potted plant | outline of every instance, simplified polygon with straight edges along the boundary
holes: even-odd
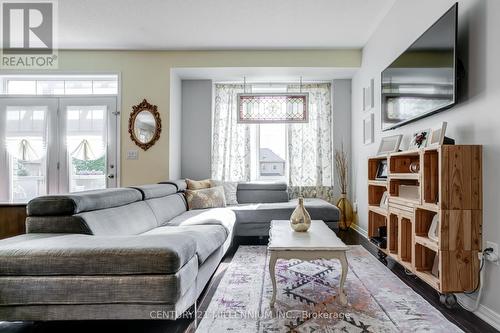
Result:
[[[343,230],[348,230],[353,220],[353,211],[352,206],[347,197],[348,171],[348,166],[347,155],[343,148],[343,143],[340,150],[336,150],[335,155],[335,163],[341,194],[340,198],[336,204],[340,211],[339,228]]]

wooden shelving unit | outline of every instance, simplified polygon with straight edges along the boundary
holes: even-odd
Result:
[[[461,292],[475,289],[478,282],[479,263],[478,254],[481,250],[482,238],[482,147],[477,145],[447,145],[438,147],[413,150],[368,158],[368,237],[377,236],[378,227],[387,226],[387,248],[379,249],[441,293]],[[388,172],[388,180],[376,180],[377,167],[381,160],[387,160]],[[439,218],[438,237],[437,243],[428,237],[428,232],[435,215]],[[389,195],[389,203],[387,208],[380,207],[380,201],[385,190]],[[414,173],[410,171],[410,165],[419,164],[419,171]],[[432,274],[435,258],[437,262],[437,275]]]

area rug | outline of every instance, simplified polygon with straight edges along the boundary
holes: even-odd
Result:
[[[225,273],[206,311],[200,313],[202,319],[196,332],[203,333],[235,332],[240,333],[253,332],[439,332],[462,332],[459,328],[447,320],[442,314],[406,285],[362,246],[351,246],[348,252],[349,270],[345,286],[349,305],[341,306],[336,297],[341,268],[337,260],[317,260],[308,262],[297,260],[278,260],[276,268],[277,286],[277,297],[275,310],[271,311],[269,304],[272,293],[272,287],[268,270],[269,257],[265,246],[240,246]]]

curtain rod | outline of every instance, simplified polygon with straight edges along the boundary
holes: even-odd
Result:
[[[267,81],[248,81],[247,79],[246,84],[247,84],[272,85],[290,85],[295,84],[300,85],[300,82],[291,81],[283,82],[279,82],[275,81],[271,82]],[[333,79],[331,80],[320,80],[302,81],[302,84],[312,84],[327,83],[331,83]],[[243,86],[244,81],[215,81],[212,83],[217,84],[242,84]]]

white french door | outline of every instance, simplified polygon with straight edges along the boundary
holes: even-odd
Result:
[[[117,186],[117,121],[116,97],[81,97],[77,98],[67,97],[0,97],[0,201],[17,202],[26,202],[39,195],[73,192]]]
[[[75,192],[113,187],[117,187],[117,160],[116,141],[117,143],[116,98],[61,98],[59,104],[59,112],[60,152],[59,156],[60,192]]]

